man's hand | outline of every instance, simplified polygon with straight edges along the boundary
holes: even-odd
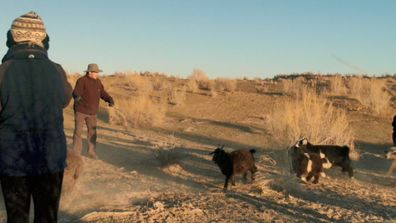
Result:
[[[110,107],[113,107],[114,105],[114,101],[112,98],[108,103],[109,108]]]
[[[78,95],[75,95],[74,98],[75,101],[78,102],[82,100],[82,97]]]

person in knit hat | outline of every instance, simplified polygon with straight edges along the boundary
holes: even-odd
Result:
[[[77,154],[81,154],[82,150],[82,133],[84,122],[87,127],[88,157],[93,159],[97,159],[96,146],[96,141],[97,135],[96,130],[97,122],[96,117],[99,107],[99,103],[100,99],[104,100],[110,107],[114,106],[114,100],[107,92],[104,87],[99,78],[99,73],[102,71],[96,63],[90,63],[85,71],[86,75],[78,79],[73,92],[74,104],[75,126],[73,137],[73,149]]]
[[[36,12],[30,12],[15,19],[7,33],[7,43],[8,50],[2,61],[0,68],[0,179],[7,215],[7,222],[29,222],[30,203],[33,199],[34,209],[34,222],[57,222],[57,218],[64,170],[66,166],[67,147],[63,123],[63,109],[71,102],[72,88],[67,79],[66,74],[60,65],[53,62],[48,58],[49,38],[41,18]]]

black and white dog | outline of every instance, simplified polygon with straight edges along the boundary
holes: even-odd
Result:
[[[326,176],[322,169],[327,169],[332,167],[330,161],[326,157],[324,153],[319,152],[319,153],[310,152],[306,150],[300,148],[300,147],[293,146],[288,149],[289,156],[291,159],[291,171],[295,173],[297,177],[301,179],[302,181],[306,182],[310,181],[313,176],[314,180],[313,183],[319,183],[319,176]]]
[[[306,138],[303,138],[298,140],[292,148],[297,148],[304,152],[319,154],[323,153],[326,159],[328,159],[331,164],[331,166],[337,166],[341,167],[343,172],[348,172],[350,178],[354,177],[353,176],[353,169],[351,165],[351,160],[350,155],[351,151],[349,147],[348,146],[328,145],[314,145],[309,142]]]

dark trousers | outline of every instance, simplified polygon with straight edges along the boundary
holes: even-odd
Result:
[[[0,178],[7,215],[7,223],[29,223],[29,214],[31,198],[33,198],[34,212],[34,223],[56,223],[58,213],[63,177],[63,172],[58,172],[60,173],[36,176],[24,176],[20,177],[8,176]]]
[[[394,147],[395,145],[396,147],[396,131],[393,131],[392,138]]]
[[[83,126],[85,122],[87,129],[88,152],[88,155],[92,157],[96,157],[96,149],[95,151],[97,134],[96,132],[97,124],[96,115],[87,115],[79,112],[75,112],[75,127],[73,137],[73,150],[77,152],[77,154],[81,154],[82,150],[82,136]]]

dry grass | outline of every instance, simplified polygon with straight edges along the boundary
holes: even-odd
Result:
[[[183,105],[186,99],[186,87],[184,86],[180,88],[173,88],[168,91],[168,103],[174,105]]]
[[[212,90],[214,86],[214,84],[212,80],[209,80],[209,79],[207,75],[203,70],[199,69],[194,69],[192,73],[188,78],[190,80],[194,80],[197,84],[199,89],[204,90]]]
[[[81,75],[77,73],[72,73],[74,74],[68,74],[67,77],[68,81],[71,85],[74,89],[74,87],[77,81],[77,79],[81,77]]]
[[[125,81],[129,87],[133,90],[143,93],[147,93],[153,91],[154,87],[153,86],[153,82],[147,77],[137,74],[129,74],[125,76]]]
[[[197,80],[192,79],[188,79],[188,81],[186,83],[186,90],[191,93],[196,93],[198,90],[198,85],[196,81]]]
[[[116,124],[122,124],[127,126],[140,127],[146,127],[157,126],[164,122],[166,110],[166,105],[161,102],[153,102],[149,96],[145,94],[140,94],[134,97],[130,97],[126,99],[117,99],[117,108],[110,109],[109,114],[110,118],[110,122]]]
[[[279,105],[272,111],[270,122],[272,133],[282,147],[288,146],[299,138],[306,137],[313,143],[342,144],[349,145],[353,147],[352,143],[354,138],[353,136],[353,132],[349,124],[346,114],[342,111],[336,109],[321,98],[311,91],[305,89],[301,91],[301,95],[296,99],[290,99]]]
[[[237,85],[237,81],[235,79],[221,78],[217,78],[215,81],[215,89],[219,91],[235,92]]]
[[[168,91],[172,90],[172,87],[170,83],[164,78],[160,76],[156,76],[152,78],[151,77],[152,87],[153,85],[153,90],[158,91]]]
[[[158,145],[156,146],[156,150],[154,150],[154,155],[156,159],[159,163],[161,167],[165,167],[174,164],[178,164],[182,160],[183,156],[181,152],[176,149],[176,138],[172,135],[171,135],[168,143],[166,143],[163,145]]]
[[[349,95],[354,98],[358,100],[365,106],[370,109],[374,112],[378,114],[387,114],[391,108],[389,103],[391,99],[391,95],[386,91],[386,80],[382,79],[367,78],[361,77],[351,77],[348,83],[349,87]]]
[[[298,78],[288,79],[281,79],[279,83],[281,88],[283,92],[289,95],[295,96],[300,95],[302,90],[307,87],[307,85],[304,81],[304,77],[296,77]]]
[[[335,75],[330,78],[330,90],[329,94],[332,95],[343,96],[347,94],[348,90],[348,89],[345,82],[346,82],[345,78],[343,76],[339,75]]]

